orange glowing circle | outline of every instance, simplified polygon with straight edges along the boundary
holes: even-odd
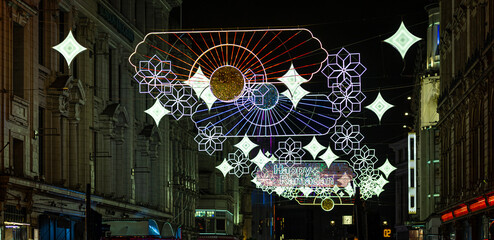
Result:
[[[235,100],[240,96],[244,89],[245,84],[243,75],[237,68],[230,66],[222,66],[215,70],[210,79],[210,84],[211,90],[214,96],[218,99],[225,102],[230,102]]]

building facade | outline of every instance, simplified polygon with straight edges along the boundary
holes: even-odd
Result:
[[[126,60],[147,32],[178,28],[180,0],[155,1],[123,0],[60,1],[50,0],[5,0],[0,3],[1,88],[0,109],[0,175],[1,239],[82,239],[84,231],[85,201],[86,186],[90,184],[92,208],[101,214],[104,219],[122,219],[143,218],[154,219],[160,224],[167,222],[180,227],[183,239],[192,239],[196,236],[194,215],[198,196],[198,163],[197,146],[193,139],[196,130],[189,124],[164,117],[158,128],[152,119],[143,112],[154,103],[152,98],[138,92],[133,70]],[[51,48],[65,39],[70,31],[86,50],[77,56],[69,67],[62,55]]]
[[[440,152],[441,192],[439,209],[441,216],[441,234],[444,239],[489,239],[488,227],[493,215],[494,198],[491,194],[494,190],[494,133],[493,117],[494,101],[493,69],[494,51],[494,5],[492,1],[479,0],[447,1],[442,0],[440,4],[441,39],[440,46],[440,71],[441,75],[440,94],[438,101],[439,121],[437,125],[440,137]]]

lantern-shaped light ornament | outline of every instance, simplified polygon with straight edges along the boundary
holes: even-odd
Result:
[[[54,49],[61,53],[64,57],[70,69],[70,65],[73,59],[80,53],[85,50],[86,50],[86,48],[79,44],[73,36],[71,31],[70,30],[66,38],[62,42],[55,46],[53,46],[53,50]]]
[[[401,24],[399,28],[395,34],[384,41],[391,45],[397,50],[398,50],[404,60],[405,55],[409,48],[415,43],[422,39],[415,36],[408,31],[403,22],[401,22]]]

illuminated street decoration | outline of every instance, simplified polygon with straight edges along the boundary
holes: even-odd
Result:
[[[67,63],[69,68],[72,61],[79,53],[83,52],[86,48],[79,44],[72,34],[71,30],[70,30],[66,38],[62,42],[57,45],[52,47],[54,49],[62,54],[65,59]]]
[[[325,153],[318,157],[321,159],[327,164],[327,167],[330,167],[333,162],[334,161],[340,157],[333,153],[330,146],[328,146],[325,152]]]
[[[255,158],[251,159],[250,161],[257,165],[261,171],[262,171],[264,167],[268,162],[272,162],[272,159],[265,155],[262,151],[263,150],[259,150],[259,151]]]
[[[327,148],[323,146],[317,141],[316,137],[313,137],[311,142],[302,148],[308,151],[312,156],[315,160],[317,156],[322,150],[326,149]]]
[[[193,108],[197,102],[196,98],[192,95],[192,91],[191,87],[187,86],[173,86],[169,94],[164,94],[160,100],[166,108],[170,109],[173,117],[178,120],[184,116],[191,116],[192,112],[193,112]]]
[[[363,173],[374,170],[374,165],[377,161],[378,160],[376,156],[375,155],[375,151],[374,149],[370,149],[366,146],[364,146],[360,149],[358,149],[354,150],[354,154],[351,158],[351,161],[353,169],[357,171],[359,173]]]
[[[386,111],[393,107],[394,106],[388,103],[384,100],[379,92],[374,102],[367,106],[365,107],[367,108],[374,112],[377,116],[380,122],[382,117]]]
[[[416,134],[412,132],[408,134],[407,143],[408,141],[408,210],[409,214],[416,214],[417,210],[417,192],[416,185],[417,187],[416,176]]]
[[[246,157],[248,157],[251,150],[258,146],[258,145],[254,143],[246,136],[244,136],[242,140],[238,143],[234,145],[236,147],[242,151]]]
[[[222,163],[216,167],[219,170],[223,173],[224,177],[226,177],[226,173],[227,175],[229,171],[233,169],[233,168],[228,162],[225,158]]]
[[[333,84],[335,83],[339,84],[349,80],[350,85],[360,85],[360,79],[362,75],[366,70],[366,67],[361,64],[360,59],[360,53],[352,53],[348,52],[344,47],[336,54],[329,54],[326,65],[322,71],[322,72],[328,79],[328,87],[332,88]]]
[[[390,164],[390,163],[388,159],[386,159],[386,161],[383,165],[378,168],[379,170],[385,174],[386,178],[388,178],[390,173],[394,171],[395,170],[397,170],[395,169],[397,168]]]
[[[405,26],[403,22],[401,22],[401,24],[399,28],[395,34],[384,41],[393,46],[401,55],[404,60],[404,58],[409,48],[415,43],[422,39],[411,34]]]
[[[194,75],[186,81],[184,82],[187,84],[192,87],[198,97],[200,97],[202,93],[209,85],[209,79],[205,76],[200,67],[198,67],[198,68]]]
[[[329,55],[320,42],[308,29],[289,29],[206,31],[163,32],[148,33],[128,59],[138,74],[136,78],[140,84],[140,89],[156,98],[161,98],[160,92],[168,90],[160,88],[169,86],[167,82],[162,84],[145,81],[142,77],[151,67],[146,67],[141,64],[143,59],[148,60],[150,46],[166,58],[175,77],[170,86],[188,85],[193,89],[199,102],[191,117],[198,130],[210,124],[223,127],[225,137],[238,137],[295,136],[299,135],[316,136],[327,134],[341,115],[340,111],[333,111],[330,101],[322,94],[311,94],[301,86],[308,82],[322,69]],[[286,93],[280,94],[279,89],[288,89]],[[333,114],[325,114],[329,109]],[[304,57],[310,54],[310,58]]]
[[[262,110],[268,110],[274,108],[278,102],[279,98],[279,94],[277,89],[276,88],[273,84],[258,84],[260,85],[256,85],[252,91],[251,97],[253,105],[254,106]]]
[[[302,162],[302,158],[305,153],[305,152],[302,148],[302,143],[299,141],[295,141],[291,138],[289,138],[285,141],[282,141],[278,142],[278,148],[275,152],[274,154],[281,163],[286,165],[290,167],[294,165]]]
[[[292,91],[292,92],[287,90],[281,93],[281,94],[285,96],[292,101],[294,108],[296,108],[300,100],[308,94],[310,93],[301,87],[299,87]]]
[[[292,63],[289,69],[285,74],[285,75],[281,77],[277,80],[284,83],[292,95],[296,95],[295,92],[300,86],[302,83],[306,83],[308,80],[305,79],[299,75]]]
[[[343,116],[347,117],[354,112],[360,112],[362,103],[366,98],[364,94],[362,93],[360,85],[350,83],[350,80],[345,80],[341,83],[333,83],[330,87],[331,91],[328,98],[332,105],[332,111],[341,113]]]
[[[199,149],[200,151],[204,151],[208,153],[210,155],[217,151],[221,151],[222,149],[223,143],[226,139],[223,134],[223,131],[221,126],[215,126],[211,124],[208,124],[207,126],[200,128],[199,127],[199,131],[198,135],[193,139],[198,143]]]
[[[334,134],[331,137],[335,144],[335,149],[343,151],[345,154],[349,154],[352,151],[360,148],[360,143],[364,137],[360,132],[360,125],[352,125],[348,120],[342,125],[336,125]]]
[[[321,208],[325,211],[331,211],[334,207],[335,206],[334,202],[331,198],[328,198],[324,199],[321,203]]]
[[[162,117],[170,113],[170,111],[164,108],[162,104],[161,104],[159,100],[156,100],[152,107],[144,111],[146,113],[152,117],[156,123],[157,126],[159,126],[159,123]]]
[[[150,95],[154,98],[160,98],[164,94],[171,92],[171,82],[175,80],[178,77],[171,70],[171,61],[163,61],[157,56],[155,55],[146,61],[140,61],[139,64],[140,70],[134,75],[134,79],[139,83],[139,89],[140,93],[146,93]]]
[[[235,175],[239,178],[243,175],[245,174],[249,174],[249,170],[252,163],[249,158],[246,157],[242,151],[243,150],[237,149],[238,150],[233,153],[229,153],[227,161],[230,166],[232,166],[232,168],[230,172],[231,173]]]

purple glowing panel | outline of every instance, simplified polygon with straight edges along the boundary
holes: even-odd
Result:
[[[344,160],[339,162],[334,162],[329,169],[325,163],[311,162],[306,162],[289,167],[283,164],[271,163],[266,164],[262,171],[256,171],[256,179],[260,184],[260,186],[271,188],[273,187],[292,188],[332,188],[336,186],[340,188],[346,187],[354,179],[355,175],[351,167]],[[343,177],[344,180],[340,181]]]
[[[360,79],[362,75],[366,70],[365,66],[362,65],[360,61],[360,53],[352,53],[348,52],[344,47],[336,54],[330,54],[328,57],[326,67],[325,65],[322,71],[328,80],[328,87],[332,87],[333,83],[341,83],[346,80],[350,80],[351,83],[355,85],[360,85]]]

